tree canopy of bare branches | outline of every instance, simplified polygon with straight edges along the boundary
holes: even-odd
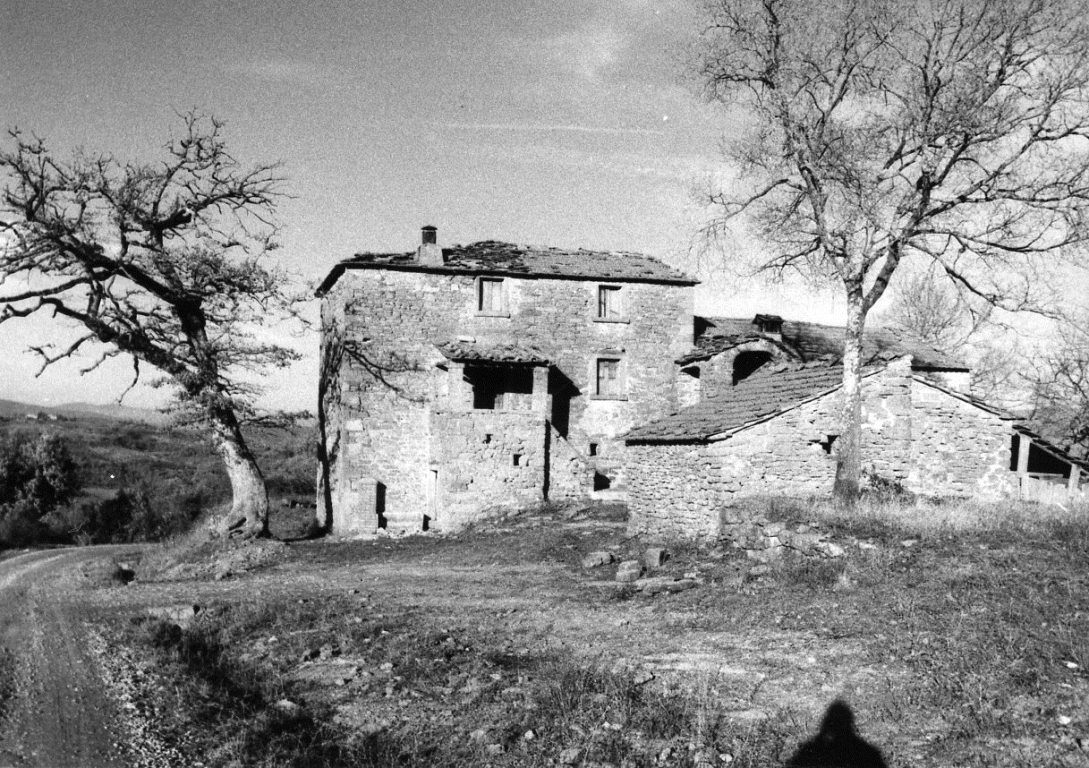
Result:
[[[126,356],[134,362],[134,385],[147,365],[163,373],[185,406],[202,418],[226,464],[234,499],[227,524],[251,536],[267,533],[268,500],[263,477],[240,431],[240,418],[249,411],[255,391],[238,374],[285,366],[298,356],[287,347],[262,340],[257,329],[271,321],[293,319],[300,296],[282,273],[266,264],[278,230],[274,216],[282,180],[276,163],[244,167],[227,152],[221,121],[189,112],[158,162],[122,162],[109,155],[78,152],[70,159],[61,159],[39,139],[15,130],[9,131],[10,147],[0,151],[3,190],[0,199],[0,323],[43,313],[78,330],[71,342],[60,346],[44,343],[32,348],[41,359],[41,371],[82,351],[94,353],[85,372],[116,356]]]
[[[1085,324],[1089,318],[1083,318],[1082,322],[1063,327],[1054,348],[1041,358],[1032,378],[1034,401],[1032,419],[1044,435],[1057,443],[1074,455],[1089,459],[1089,332]]]
[[[711,0],[698,71],[710,97],[746,112],[753,130],[732,142],[729,150],[740,177],[735,185],[711,194],[720,214],[714,227],[727,228],[741,218],[758,232],[768,249],[757,268],[774,273],[790,271],[835,277],[846,293],[847,316],[844,351],[845,426],[836,485],[836,496],[847,501],[857,496],[859,476],[861,339],[867,316],[900,265],[909,260],[927,264],[963,293],[1007,310],[1048,311],[1056,270],[1080,259],[1089,230],[1089,51],[1083,10],[1070,0],[850,0],[818,5],[798,0]]]

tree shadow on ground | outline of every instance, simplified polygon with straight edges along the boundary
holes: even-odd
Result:
[[[853,712],[845,702],[837,700],[829,706],[824,716],[818,733],[811,739],[802,744],[786,764],[784,768],[888,768],[880,751],[860,737],[855,729]]]

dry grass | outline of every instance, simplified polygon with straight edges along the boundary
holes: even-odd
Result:
[[[591,530],[548,512],[476,531],[471,537],[297,545],[289,556],[298,572],[320,572],[367,585],[302,601],[263,594],[261,603],[213,607],[187,632],[164,630],[143,622],[124,639],[163,660],[164,687],[176,691],[177,732],[199,732],[205,741],[188,747],[215,765],[555,765],[565,751],[582,765],[722,766],[779,765],[812,731],[823,709],[836,696],[847,696],[859,717],[863,735],[882,749],[891,765],[1084,766],[1089,756],[1089,571],[1089,523],[1084,512],[1011,505],[906,504],[885,500],[847,514],[829,505],[775,501],[752,511],[780,520],[815,520],[846,546],[848,556],[834,561],[786,557],[758,576],[739,552],[695,546],[672,547],[668,573],[699,572],[704,585],[679,595],[653,597],[608,588],[596,581],[609,575],[579,568],[580,554],[612,545],[622,557],[636,554],[647,542],[628,541],[616,523]],[[319,684],[299,678],[300,659],[322,649],[362,671],[347,682]],[[668,651],[714,663],[645,675],[641,667],[617,663]],[[273,704],[284,697],[304,705],[287,723]],[[336,721],[347,708],[365,718]]]

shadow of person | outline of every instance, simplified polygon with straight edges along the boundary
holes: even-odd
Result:
[[[879,750],[861,738],[855,730],[854,716],[849,706],[838,699],[828,707],[816,736],[802,744],[786,764],[785,768],[888,768]]]

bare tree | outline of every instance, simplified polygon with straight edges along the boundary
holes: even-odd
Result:
[[[891,303],[880,318],[886,326],[905,338],[931,346],[944,352],[953,353],[963,348],[973,334],[978,330],[985,318],[973,314],[965,301],[948,282],[930,271],[907,275],[898,275]]]
[[[1033,379],[1034,408],[1032,418],[1043,434],[1073,454],[1084,458],[1089,456],[1089,333],[1086,329],[1087,317],[1082,323],[1064,326],[1060,332],[1057,346],[1039,360]]]
[[[972,300],[956,290],[956,286],[936,272],[933,263],[927,271],[913,273],[903,270],[896,275],[892,301],[880,315],[880,322],[907,340],[927,345],[964,361],[971,368],[971,394],[989,401],[999,401],[1005,404],[1023,401],[1026,382],[1021,372],[1025,362],[1016,331],[1008,324],[997,320],[989,303]]]
[[[729,147],[740,176],[736,185],[711,195],[721,214],[713,228],[722,231],[744,215],[769,245],[759,270],[831,276],[844,286],[847,312],[844,352],[845,431],[835,487],[837,497],[847,502],[857,498],[860,471],[861,341],[867,316],[900,265],[908,260],[929,263],[959,290],[1002,309],[1044,311],[1049,305],[1049,280],[1058,265],[1074,260],[1086,238],[1089,207],[1089,127],[1089,59],[1084,14],[1073,0],[907,0],[851,0],[818,5],[797,0],[711,0],[698,72],[711,97],[748,112],[753,130]]]
[[[133,360],[135,385],[147,365],[159,370],[174,385],[185,408],[200,415],[224,461],[234,495],[226,526],[252,537],[267,534],[268,500],[263,476],[241,433],[240,420],[250,409],[255,391],[238,374],[287,365],[298,356],[291,349],[258,338],[257,329],[271,320],[292,318],[297,299],[284,275],[264,264],[278,231],[273,216],[282,178],[275,163],[244,168],[227,152],[220,121],[190,113],[183,116],[183,130],[166,145],[164,159],[151,163],[123,163],[108,155],[79,152],[70,160],[58,159],[41,140],[10,130],[13,147],[0,153],[4,187],[0,201],[0,286],[0,323],[42,313],[78,329],[70,344],[31,347],[41,359],[41,371],[88,348],[95,352],[84,373],[119,355]]]

